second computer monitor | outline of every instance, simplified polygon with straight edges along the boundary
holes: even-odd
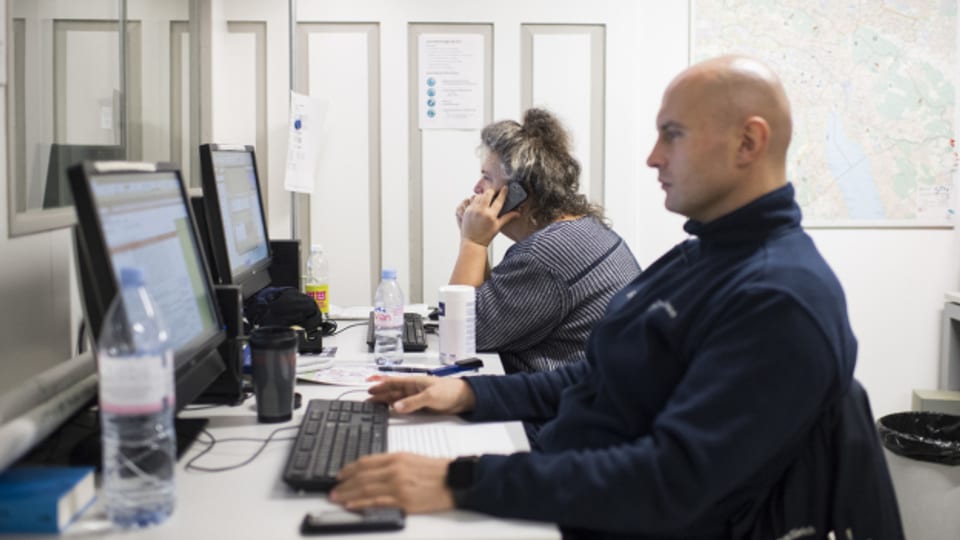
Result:
[[[200,157],[203,197],[215,280],[219,283],[241,286],[244,298],[248,298],[271,283],[268,271],[272,259],[272,255],[263,206],[253,146],[214,144],[203,144],[200,148]]]

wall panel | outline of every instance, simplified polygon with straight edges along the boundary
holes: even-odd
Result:
[[[409,203],[409,223],[410,289],[408,297],[413,301],[436,305],[439,287],[448,283],[459,248],[459,232],[456,226],[455,209],[480,177],[480,164],[477,152],[480,139],[480,130],[461,129],[419,130],[419,109],[419,36],[423,34],[478,34],[483,36],[484,56],[483,101],[484,105],[483,124],[491,123],[493,111],[493,98],[492,85],[494,60],[493,25],[483,24],[410,24],[408,34],[408,107],[410,152]]]
[[[546,108],[557,115],[572,135],[573,153],[582,164],[581,191],[599,204],[604,202],[604,159],[605,27],[601,25],[537,25],[525,24],[522,28],[522,76],[523,93],[522,104],[524,110],[534,106]]]
[[[297,86],[298,91],[331,103],[322,129],[314,191],[309,203],[309,240],[324,245],[330,265],[331,303],[338,305],[371,305],[376,284],[379,280],[381,244],[380,216],[379,115],[379,29],[377,24],[357,23],[303,23],[298,25],[297,36],[300,51]]]

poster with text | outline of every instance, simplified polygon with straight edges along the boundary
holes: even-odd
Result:
[[[482,127],[483,112],[483,79],[484,69],[483,36],[476,34],[424,34],[419,36],[419,78],[417,87],[419,107],[419,125],[421,129],[478,129]]]

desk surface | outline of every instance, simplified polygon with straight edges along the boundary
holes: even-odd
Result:
[[[252,463],[231,471],[212,473],[183,469],[188,460],[206,446],[196,442],[178,463],[176,511],[163,525],[131,533],[113,532],[99,503],[85,513],[81,520],[67,528],[63,536],[81,536],[98,538],[177,539],[221,538],[270,540],[301,538],[299,526],[305,512],[339,508],[328,502],[324,493],[295,493],[282,482],[281,473],[289,452],[291,440],[272,441]],[[454,511],[437,514],[408,516],[405,531],[386,533],[339,536],[343,538],[377,539],[381,538],[456,539],[460,540],[506,538],[517,539],[555,539],[560,537],[557,527],[549,524],[499,519],[468,511]],[[303,408],[296,411],[291,422],[275,424],[258,424],[253,399],[235,407],[222,406],[184,411],[181,416],[210,418],[207,430],[220,441],[212,451],[194,464],[206,467],[223,467],[242,462],[259,449],[260,442],[222,442],[232,438],[264,439],[275,429],[299,425]],[[325,339],[324,345],[338,346],[337,362],[372,362],[365,343],[366,330],[362,327],[346,329],[341,335]],[[296,386],[305,400],[313,398],[334,398],[355,387],[316,385],[307,383]],[[430,336],[427,352],[407,355],[407,362],[438,364],[436,336]],[[497,355],[480,355],[485,361],[484,373],[503,373]],[[526,440],[519,424],[513,423],[508,426],[521,449],[525,449]],[[365,392],[354,392],[343,399],[365,400]],[[4,538],[39,539],[41,535],[20,536],[4,535]],[[292,429],[278,435],[292,438],[296,431]]]

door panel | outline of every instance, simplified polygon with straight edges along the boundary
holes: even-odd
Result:
[[[483,124],[490,123],[493,106],[491,77],[493,64],[492,26],[484,24],[410,24],[408,32],[409,67],[408,90],[408,139],[410,143],[410,171],[409,184],[411,205],[409,209],[409,277],[408,298],[436,305],[438,287],[447,283],[455,261],[459,244],[459,232],[456,227],[455,210],[480,176],[477,150],[480,136],[480,129],[436,129],[420,130],[418,124],[420,100],[426,97],[419,95],[419,36],[426,34],[476,34],[483,37],[484,69],[483,95],[484,111]]]
[[[323,243],[330,266],[331,303],[338,305],[366,305],[372,302],[372,290],[379,278],[381,244],[379,223],[381,207],[380,200],[379,136],[378,25],[365,23],[323,24],[300,23],[297,32],[306,69],[297,71],[306,84],[298,85],[298,91],[326,100],[329,104],[319,147],[316,183],[309,207],[309,237],[312,243]]]
[[[556,113],[573,135],[572,142],[574,154],[579,158],[582,167],[581,192],[598,201],[603,201],[603,164],[604,102],[605,28],[600,25],[522,25],[523,39],[522,65],[523,108],[542,107]]]

